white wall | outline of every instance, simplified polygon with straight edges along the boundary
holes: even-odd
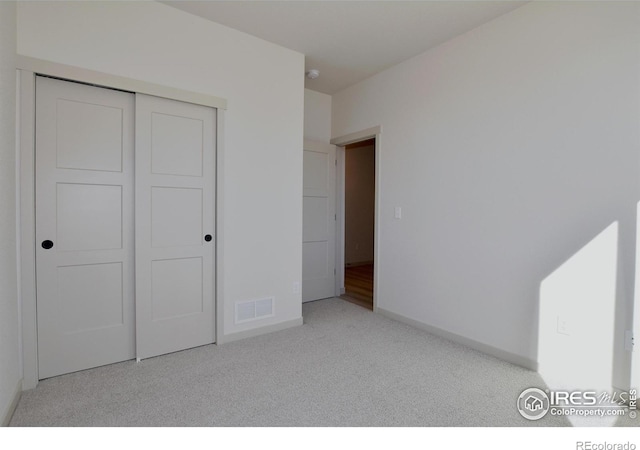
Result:
[[[17,295],[16,226],[15,130],[16,79],[15,64],[16,40],[16,7],[14,2],[0,2],[0,77],[0,423],[4,420],[21,378],[21,370],[19,362],[19,321]]]
[[[302,155],[304,95],[304,55],[155,2],[20,2],[18,9],[18,54],[221,97],[228,99],[228,110],[225,114],[224,185],[224,239],[222,243],[224,254],[224,332],[229,334],[301,318],[301,296],[293,292],[293,283],[301,281]],[[275,296],[275,317],[238,325],[234,324],[234,304],[239,301],[268,297]],[[256,76],[255,67],[260,67],[260,75]]]
[[[307,139],[327,143],[329,143],[331,136],[331,96],[326,94],[307,89],[304,90],[304,138]]]
[[[374,261],[374,229],[375,207],[375,145],[349,147],[345,149],[345,186],[344,192],[345,210],[345,264],[354,264]]]
[[[628,381],[629,354],[622,349],[623,329],[630,326],[633,285],[636,204],[639,199],[639,72],[640,6],[635,2],[532,2],[512,12],[334,95],[332,135],[339,136],[381,124],[380,211],[379,307],[430,326],[437,327],[531,361],[537,361],[539,288],[543,280],[613,222],[619,221],[619,250],[614,383],[622,388]],[[403,219],[394,220],[394,206],[403,206]]]

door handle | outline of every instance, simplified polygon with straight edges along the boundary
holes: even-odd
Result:
[[[208,234],[204,236],[204,240],[207,242],[210,242],[212,239],[212,235]]]
[[[41,245],[42,247],[43,248],[47,250],[52,248],[54,245],[52,241],[50,240],[44,240]]]

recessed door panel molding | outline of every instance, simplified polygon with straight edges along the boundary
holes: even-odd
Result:
[[[200,314],[204,311],[203,292],[203,258],[198,257],[194,258],[184,258],[152,261],[152,296],[152,321],[167,320],[195,314]]]
[[[302,271],[304,280],[325,279],[329,274],[329,254],[330,252],[329,245],[325,240],[320,242],[305,242],[303,245],[303,250],[307,256],[303,261],[303,267]]]
[[[203,190],[199,188],[182,188],[159,186],[152,186],[151,191],[151,244],[153,248],[191,246],[202,246],[203,226]]]
[[[134,149],[134,95],[125,93],[37,76],[35,185],[37,292],[38,374],[40,379],[134,358],[135,354],[134,277],[133,167]]]
[[[63,168],[85,170],[110,171],[121,172],[123,157],[123,109],[112,106],[88,103],[61,98],[56,101],[57,117],[57,168]],[[80,129],[86,131],[82,133],[75,132]]]
[[[60,304],[61,329],[64,334],[82,333],[86,331],[124,326],[123,262],[112,262],[114,263],[90,264],[58,267],[58,281]]]
[[[315,197],[305,196],[303,199],[303,242],[328,241],[330,233],[330,224],[326,219],[330,213],[329,209],[331,205],[328,197]]]
[[[303,257],[302,280],[302,301],[304,302],[335,296],[335,250],[336,218],[335,193],[336,171],[336,146],[315,142],[305,141],[303,155]]]
[[[137,357],[142,359],[214,342],[215,330],[214,305],[215,195],[215,153],[216,109],[140,94],[136,94],[136,153],[135,157],[136,179],[136,314],[137,320],[136,337]]]
[[[204,126],[203,120],[160,113],[152,113],[151,118],[152,146],[151,165],[152,173],[201,177],[203,173],[203,134]]]
[[[123,223],[123,205],[122,186],[114,185],[100,185],[57,183],[56,188],[57,246],[59,251],[100,250],[122,248]]]
[[[331,174],[331,169],[330,165],[335,161],[331,159],[332,152],[325,152],[317,148],[314,150],[305,150],[303,166],[303,187],[305,196],[314,195],[326,197],[328,188],[327,181]],[[335,158],[335,153],[333,155]]]

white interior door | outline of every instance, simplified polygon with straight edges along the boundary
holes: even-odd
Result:
[[[36,230],[38,365],[40,379],[134,358],[135,354],[133,254],[133,147],[134,95],[127,93],[46,78],[38,77],[36,87]]]
[[[216,111],[212,108],[144,95],[136,94],[136,154],[135,158],[136,212],[136,274],[137,356],[141,359],[214,342],[214,223],[215,199],[214,195]]]
[[[336,172],[336,148],[332,145],[309,141],[304,141],[303,172],[303,253],[302,284],[302,302],[331,297],[335,296],[335,243],[336,223],[335,194]]]

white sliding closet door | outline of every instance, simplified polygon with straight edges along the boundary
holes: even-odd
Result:
[[[137,357],[141,359],[214,342],[214,264],[215,164],[214,160],[216,111],[212,108],[144,95],[137,93],[136,98],[135,214],[136,230],[136,324]]]
[[[38,365],[40,379],[134,358],[135,354],[134,328],[133,153],[134,98],[133,94],[46,78],[38,77],[36,108],[36,230]]]

